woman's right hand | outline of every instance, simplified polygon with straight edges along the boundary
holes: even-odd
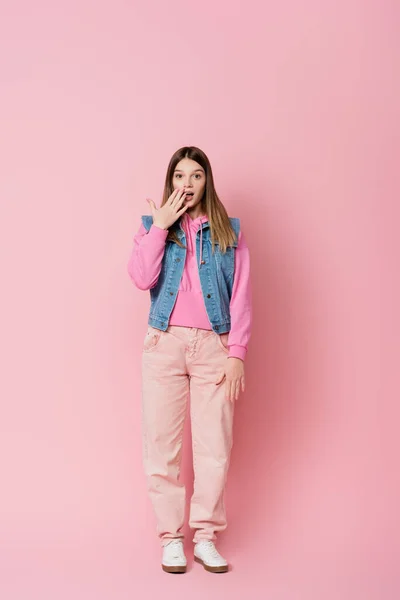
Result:
[[[153,218],[153,224],[158,227],[166,230],[186,211],[187,207],[186,205],[182,206],[186,196],[183,188],[174,190],[164,205],[158,209],[157,208],[153,200],[147,198]]]

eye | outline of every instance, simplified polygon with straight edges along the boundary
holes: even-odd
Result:
[[[181,174],[177,173],[179,174],[175,174],[176,179],[177,178],[181,177]]]

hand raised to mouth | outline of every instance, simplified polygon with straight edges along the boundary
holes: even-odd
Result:
[[[165,204],[157,210],[157,208],[153,200],[147,198],[153,218],[153,224],[162,229],[167,229],[187,210],[188,206],[184,204],[184,202],[186,195],[183,190],[176,189],[170,196]]]

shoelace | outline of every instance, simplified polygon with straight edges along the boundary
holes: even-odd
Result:
[[[173,541],[168,544],[168,546],[172,552],[172,557],[175,558],[183,558],[183,547],[181,542],[179,541]]]
[[[215,547],[214,543],[211,541],[203,541],[201,545],[210,553],[213,558],[222,558],[221,556]]]

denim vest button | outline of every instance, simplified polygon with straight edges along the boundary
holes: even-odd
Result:
[[[170,293],[171,297],[173,294],[172,290]]]
[[[176,258],[176,262],[179,263],[181,259],[180,258]]]
[[[211,298],[211,295],[209,294],[207,294],[207,298]]]
[[[216,330],[219,330],[219,326],[217,324],[215,327]]]

